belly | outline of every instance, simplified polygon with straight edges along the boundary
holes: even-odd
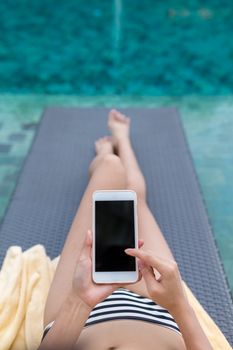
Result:
[[[89,350],[93,349],[98,350],[146,350],[185,350],[184,342],[181,335],[174,331],[164,327],[146,322],[131,320],[115,320],[92,325],[84,328],[77,343],[77,350]]]

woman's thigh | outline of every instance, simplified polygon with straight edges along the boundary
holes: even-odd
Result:
[[[144,240],[144,244],[143,249],[152,251],[159,256],[170,259],[174,259],[173,255],[154,217],[145,200],[140,198],[138,200],[138,230],[139,238]],[[140,281],[134,284],[127,284],[123,286],[139,294],[149,297],[145,283],[142,278]]]
[[[113,155],[107,157],[95,171],[91,178],[82,198],[80,205],[74,219],[61,254],[60,258],[49,292],[45,308],[44,319],[44,323],[45,325],[54,320],[71,287],[74,272],[86,234],[87,230],[92,228],[92,195],[95,190],[125,189],[125,174],[124,169],[118,157]]]

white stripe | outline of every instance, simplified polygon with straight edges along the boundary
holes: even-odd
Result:
[[[142,300],[146,300],[148,302],[154,301],[150,299],[140,295],[136,293],[132,292],[128,290],[119,290],[119,289],[115,291],[109,296],[111,297],[113,295],[117,295],[117,293],[125,294],[126,295],[130,296],[137,297],[137,299]]]
[[[130,300],[135,301],[139,303],[146,304],[148,304],[148,301],[151,302],[153,301],[149,299],[140,299],[130,295],[121,295],[113,294],[111,295],[103,301],[96,305],[100,305],[111,300],[118,299],[116,298],[121,298],[125,300]],[[160,305],[153,305],[153,307],[155,307],[159,309],[164,310]]]
[[[44,333],[47,329],[50,329],[55,321],[51,321],[49,324],[48,323],[44,329]]]
[[[151,299],[136,293],[129,290],[124,289],[120,290],[122,289],[118,289],[116,290],[111,294],[123,293],[127,295],[138,297],[138,299],[142,299],[146,300],[150,302],[154,300]]]

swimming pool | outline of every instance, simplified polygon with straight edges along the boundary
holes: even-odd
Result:
[[[122,95],[185,95],[189,94],[214,95],[232,94],[233,88],[233,42],[230,38],[233,31],[233,8],[231,0],[216,1],[208,0],[204,3],[200,0],[194,0],[187,2],[183,0],[169,0],[165,2],[156,2],[152,0],[88,0],[51,1],[41,0],[1,0],[0,5],[0,31],[1,35],[0,56],[0,91],[5,92],[91,95],[113,94]]]
[[[219,1],[209,0],[203,5],[201,1],[193,0],[187,5],[185,1],[169,0],[163,3],[156,3],[151,0],[107,0],[103,1],[91,0],[87,2],[83,0],[56,1],[34,0],[2,0],[0,4],[0,181],[0,218],[2,219],[19,174],[21,167],[29,149],[43,109],[46,105],[123,107],[130,106],[156,106],[176,105],[180,111],[212,225],[228,279],[233,291],[233,217],[233,186],[232,182],[233,146],[232,136],[233,124],[233,41],[229,39],[233,30],[233,8],[230,0]]]

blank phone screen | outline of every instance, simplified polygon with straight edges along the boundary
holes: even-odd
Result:
[[[127,248],[134,248],[135,246],[134,208],[134,201],[130,200],[117,200],[111,201],[107,200],[105,201],[95,201],[95,243],[95,263],[97,272],[126,271],[136,271],[136,265],[135,258],[127,255],[124,251]]]

